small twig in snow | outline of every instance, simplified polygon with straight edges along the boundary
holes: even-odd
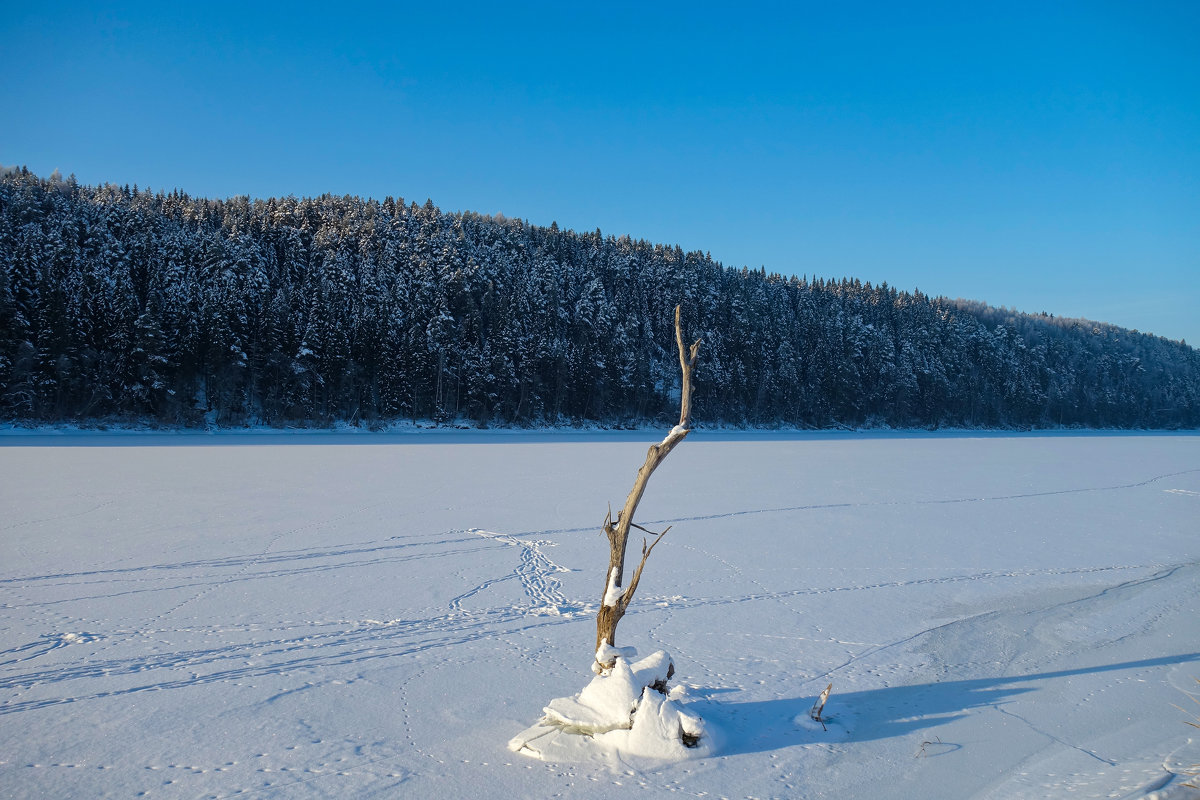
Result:
[[[820,723],[824,731],[828,730],[825,724],[825,720],[822,716],[823,709],[828,700],[832,687],[830,682],[820,695],[809,713],[811,719]]]
[[[935,744],[939,745],[943,744],[939,737],[935,736],[935,740],[929,740],[921,742],[920,748],[915,757],[921,757],[926,755],[925,747],[930,746]]]

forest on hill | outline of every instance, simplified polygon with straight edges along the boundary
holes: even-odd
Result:
[[[1020,313],[850,279],[828,280],[725,267],[704,253],[594,232],[572,232],[501,217],[442,212],[431,203],[337,197],[216,200],[36,176],[21,167],[0,175],[0,419],[21,423],[148,421],[165,425],[324,425],[336,421],[380,425],[403,419],[519,426],[574,424],[628,425],[667,420],[678,411],[679,369],[673,336],[673,307],[682,304],[685,335],[704,339],[695,376],[694,417],[702,425],[796,426],[1200,428],[1200,352],[1184,343],[1100,323]]]

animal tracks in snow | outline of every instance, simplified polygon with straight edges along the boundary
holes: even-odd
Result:
[[[0,717],[60,704],[214,684],[248,682],[272,676],[386,661],[568,621],[585,606],[566,597],[556,576],[571,571],[545,555],[554,542],[471,529],[426,536],[418,540],[390,541],[277,552],[262,556],[224,558],[123,568],[99,580],[95,570],[14,579],[30,590],[54,593],[53,600],[18,603],[16,607],[37,608],[101,600],[118,601],[134,593],[168,593],[202,586],[138,628],[109,628],[96,632],[49,635],[0,651],[0,689],[17,692],[0,703]],[[443,611],[413,608],[413,614],[386,619],[365,616],[358,620],[306,620],[281,617],[242,624],[196,624],[174,616],[187,605],[227,603],[221,598],[205,599],[216,588],[244,585],[248,588],[311,575],[345,573],[350,580],[358,570],[483,555],[491,565],[495,543],[512,549],[517,557],[511,571],[460,592]],[[469,611],[463,602],[506,580],[518,584],[527,602],[515,605],[485,605]],[[46,662],[46,658],[67,646],[79,647],[78,658]],[[95,586],[115,584],[129,587],[118,591],[95,592]],[[71,688],[86,683],[86,691]]]
[[[1200,469],[1188,469],[1156,475],[1135,482],[1078,487],[1041,491],[986,495],[920,499],[916,498],[862,501],[856,500],[828,503],[815,503],[787,506],[767,506],[697,515],[666,517],[640,522],[646,525],[662,525],[727,519],[748,516],[831,510],[899,507],[944,506],[983,503],[998,503],[1010,501],[1118,491],[1142,488],[1166,479],[1200,474]],[[597,525],[527,531],[512,535],[525,536],[592,532],[600,529]],[[1167,493],[1190,496],[1200,496],[1200,491],[1173,488],[1162,490]]]
[[[546,539],[524,539],[512,535],[471,528],[467,532],[475,536],[520,549],[519,563],[511,573],[484,582],[453,598],[449,605],[454,612],[463,612],[463,601],[503,581],[517,580],[529,602],[529,611],[535,614],[570,615],[580,610],[582,605],[569,603],[562,591],[561,585],[555,575],[574,571],[553,561],[545,554],[545,549],[554,546],[556,542]]]

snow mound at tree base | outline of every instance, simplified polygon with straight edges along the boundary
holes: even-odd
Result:
[[[674,761],[707,756],[713,753],[713,738],[701,718],[684,707],[681,688],[668,691],[667,682],[675,672],[670,655],[660,651],[630,664],[636,655],[631,648],[623,648],[612,668],[598,675],[576,696],[552,700],[546,707],[540,721],[509,741],[508,746],[514,752],[552,762],[573,762],[603,760],[615,756]]]

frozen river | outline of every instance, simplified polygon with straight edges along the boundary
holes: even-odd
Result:
[[[656,471],[636,521],[673,527],[651,558],[617,643],[672,652],[689,704],[720,735],[717,755],[674,763],[545,763],[508,752],[506,741],[537,718],[548,700],[578,691],[589,678],[596,608],[604,589],[608,547],[599,531],[608,504],[619,507],[655,433],[183,436],[147,434],[0,436],[0,797],[612,797],[617,783],[651,796],[953,798],[1188,796],[1180,773],[1200,759],[1197,731],[1185,725],[1200,678],[1200,435],[739,435],[696,432]],[[828,732],[794,722],[831,681]]]

